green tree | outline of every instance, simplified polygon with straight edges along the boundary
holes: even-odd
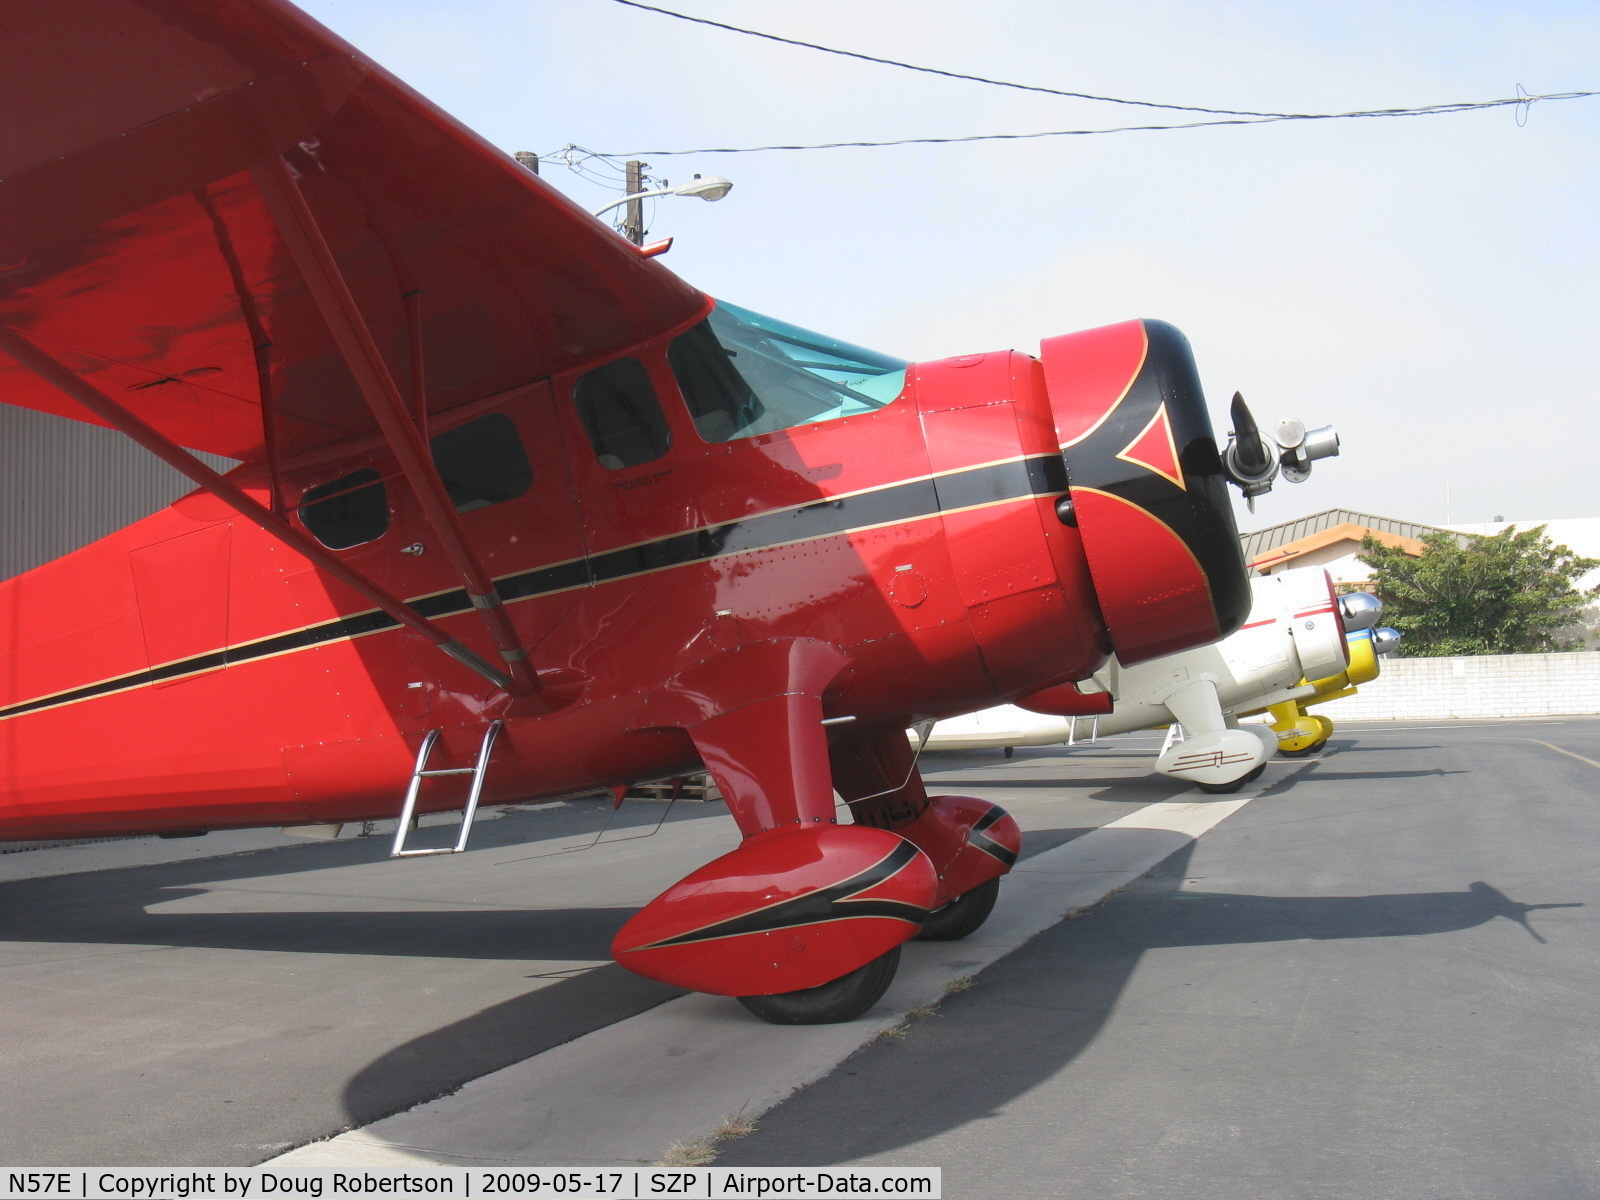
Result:
[[[1521,532],[1513,525],[1494,535],[1465,537],[1441,531],[1425,536],[1423,554],[1413,557],[1370,536],[1363,539],[1360,560],[1373,568],[1372,589],[1385,603],[1384,621],[1404,634],[1398,652],[1402,656],[1482,655],[1582,649],[1592,638],[1582,623],[1586,606],[1600,591],[1579,592],[1575,580],[1600,565],[1600,561],[1576,556],[1568,547],[1551,543],[1542,525]]]

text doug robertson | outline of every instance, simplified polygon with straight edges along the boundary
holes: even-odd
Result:
[[[193,1195],[236,1197],[240,1200],[269,1196],[300,1196],[318,1198],[327,1196],[456,1195],[456,1181],[448,1177],[332,1173],[326,1176],[288,1176],[261,1170],[253,1180],[223,1174],[219,1190],[215,1173],[199,1172],[152,1177],[124,1177],[109,1173],[100,1176],[99,1191],[138,1200],[172,1197],[183,1200]]]

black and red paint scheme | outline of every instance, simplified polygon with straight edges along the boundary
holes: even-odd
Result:
[[[282,0],[68,0],[20,12],[0,50],[0,101],[28,99],[26,132],[0,148],[0,395],[7,402],[118,428],[190,475],[200,488],[163,511],[0,586],[0,838],[31,839],[325,824],[394,817],[424,736],[441,731],[434,767],[470,763],[492,721],[501,729],[484,782],[484,804],[522,802],[710,770],[744,840],[651,902],[617,935],[617,960],[642,974],[721,995],[792,996],[800,1020],[842,1019],[869,1005],[887,978],[838,993],[940,915],[991,891],[1021,850],[1016,823],[988,801],[926,795],[905,728],[1088,678],[1113,651],[1130,663],[1226,636],[1243,618],[1249,597],[1217,447],[1186,343],[1170,326],[1139,320],[1046,341],[1041,359],[1007,351],[902,366],[894,393],[786,424],[735,426],[774,397],[757,387],[714,423],[683,371],[739,311],[716,305]],[[501,484],[463,500],[458,449],[518,446]],[[420,811],[460,808],[459,782],[426,778]],[[307,520],[328,510],[362,535],[349,542]],[[241,460],[220,478],[179,446]]]

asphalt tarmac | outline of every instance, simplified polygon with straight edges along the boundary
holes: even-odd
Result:
[[[1597,855],[1600,851],[1600,720],[1343,729],[1320,758],[1273,764],[1253,800],[1128,888],[1008,954],[897,1035],[879,1038],[758,1120],[754,1134],[716,1146],[718,1165],[940,1165],[947,1196],[1575,1197],[1600,1195]],[[721,806],[679,802],[653,834],[665,805],[628,803],[595,848],[578,851],[607,820],[607,802],[518,811],[482,825],[468,854],[390,863],[380,838],[276,845],[274,833],[228,843],[273,847],[199,858],[204,843],[126,843],[0,856],[0,990],[5,1097],[0,1103],[0,1163],[32,1166],[245,1165],[402,1110],[651,1010],[678,995],[609,965],[605,944],[638,904],[735,841]],[[927,762],[937,790],[991,796],[1019,814],[1034,856],[1187,790],[1146,774],[1157,743],[1146,736],[1067,750],[940,756]],[[116,866],[181,851],[178,861]]]
[[[1252,804],[1080,919],[1061,923],[994,966],[899,1038],[875,1041],[825,1080],[765,1115],[753,1135],[725,1145],[717,1164],[942,1166],[945,1196],[966,1200],[1026,1196],[1086,1198],[1568,1200],[1600,1194],[1600,720],[1419,725],[1339,732],[1323,757],[1288,768]]]

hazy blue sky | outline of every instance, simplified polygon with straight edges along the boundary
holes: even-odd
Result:
[[[1264,421],[1290,414],[1339,427],[1346,451],[1306,484],[1267,496],[1250,528],[1338,505],[1427,522],[1455,522],[1600,515],[1596,465],[1600,296],[1600,99],[1535,105],[1520,128],[1510,108],[1456,116],[1308,123],[961,145],[647,158],[654,176],[727,175],[737,186],[720,204],[674,198],[656,206],[651,233],[678,239],[665,264],[708,292],[887,352],[924,359],[1011,346],[1035,354],[1041,337],[1139,316],[1166,318],[1191,337],[1216,418],[1239,388]],[[1600,90],[1600,4],[1145,0],[1092,4],[1063,0],[662,0],[662,6],[801,39],[957,71],[1131,99],[1271,111],[1333,111],[1490,99],[1527,91]],[[310,0],[310,12],[501,147],[547,153],[572,142],[604,153],[1067,129],[1185,119],[1179,114],[1031,95],[854,62],[684,23],[603,0]],[[593,207],[612,195],[553,165],[545,177]]]

